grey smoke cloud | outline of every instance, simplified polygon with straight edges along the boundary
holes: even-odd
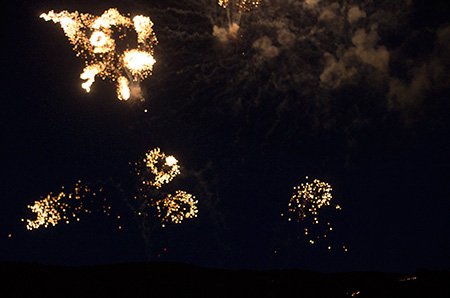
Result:
[[[350,8],[348,12],[348,19],[349,23],[353,24],[354,23],[357,21],[366,17],[366,12],[362,10],[357,6],[354,6]]]
[[[352,140],[351,132],[356,127],[368,126],[371,121],[363,118],[371,116],[363,111],[363,100],[342,104],[335,94],[345,91],[353,97],[352,88],[374,88],[372,104],[386,115],[390,110],[403,110],[408,108],[419,96],[436,87],[439,82],[448,82],[442,67],[446,65],[446,41],[449,35],[444,28],[439,32],[438,44],[442,49],[434,52],[424,61],[408,61],[402,53],[402,39],[392,41],[391,33],[408,29],[408,1],[367,1],[361,4],[354,1],[310,0],[302,1],[279,0],[266,2],[256,9],[242,14],[239,26],[234,29],[219,24],[226,24],[228,19],[225,10],[218,10],[215,19],[205,15],[207,25],[199,27],[206,29],[214,46],[198,55],[192,55],[198,51],[196,44],[208,45],[208,38],[194,42],[196,37],[192,34],[190,39],[180,33],[172,52],[166,46],[164,55],[173,55],[179,59],[165,59],[169,61],[184,61],[188,58],[193,61],[177,65],[177,73],[191,83],[178,89],[189,91],[189,99],[181,103],[186,105],[201,101],[202,96],[207,97],[207,101],[202,102],[202,114],[229,112],[229,116],[241,121],[236,135],[243,135],[258,123],[257,130],[266,130],[260,134],[267,138],[281,138],[282,131],[291,131],[307,133],[323,130],[330,131],[340,114],[334,110],[343,105],[348,113],[348,139]],[[398,70],[399,61],[404,64],[407,76],[401,77]],[[186,29],[186,35],[190,34],[190,23],[186,22],[176,27]],[[260,111],[264,106],[268,115],[259,120]],[[198,35],[204,37],[203,33],[196,29]]]
[[[255,41],[253,44],[253,48],[258,49],[260,52],[260,57],[264,59],[268,59],[273,58],[279,55],[280,51],[277,47],[273,45],[271,40],[268,36],[263,36]]]
[[[319,0],[305,0],[305,6],[308,8],[313,8],[317,6],[317,4],[321,1]]]
[[[374,23],[368,32],[363,28],[356,30],[351,40],[352,42],[352,46],[345,48],[340,48],[335,55],[329,53],[325,53],[326,65],[320,77],[322,83],[335,89],[345,83],[351,83],[354,78],[361,72],[364,64],[372,66],[379,72],[387,75],[389,71],[389,61],[390,55],[386,47],[378,44],[379,38],[377,31],[378,26]]]
[[[334,2],[327,6],[324,6],[321,10],[320,14],[318,18],[319,21],[327,21],[335,19],[338,16],[340,8],[340,4],[338,2]]]
[[[231,23],[228,28],[225,28],[219,27],[215,25],[213,27],[213,36],[217,38],[220,42],[225,43],[230,41],[231,40],[236,39],[238,33],[239,27],[239,25],[235,23]]]

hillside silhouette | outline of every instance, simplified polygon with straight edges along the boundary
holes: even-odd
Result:
[[[316,272],[297,270],[268,270],[264,271],[242,270],[227,270],[204,268],[186,264],[165,262],[133,263],[77,267],[71,267],[25,263],[3,262],[0,266],[3,273],[0,291],[1,297],[143,297],[329,297],[397,297],[450,297],[450,272],[420,270],[410,275],[395,273],[369,272],[334,273],[325,274]]]

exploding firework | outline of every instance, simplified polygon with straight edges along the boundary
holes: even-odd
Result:
[[[65,193],[61,192],[61,193],[55,196],[51,192],[47,197],[33,203],[35,204],[27,206],[30,208],[32,212],[36,214],[36,220],[27,219],[27,229],[30,230],[36,229],[43,225],[46,229],[50,225],[54,226],[58,224],[59,221],[64,220],[68,221],[68,217],[67,217],[65,212],[69,205],[60,201],[65,197]]]
[[[63,187],[61,191],[57,194],[50,193],[45,197],[38,201],[35,201],[33,205],[29,205],[28,208],[36,215],[36,219],[27,219],[27,229],[32,230],[37,229],[42,226],[46,228],[50,226],[56,226],[60,221],[69,224],[71,220],[80,221],[80,216],[83,214],[90,214],[95,209],[93,197],[98,195],[85,185],[81,184],[79,180],[75,185],[72,190],[68,191]],[[103,213],[109,214],[110,207],[103,204],[101,208]],[[102,188],[97,191],[102,193]],[[104,199],[102,203],[106,203]]]
[[[306,182],[294,188],[294,192],[288,204],[288,222],[294,221],[304,224],[304,236],[310,244],[314,244],[321,239],[327,238],[327,234],[334,230],[329,220],[326,220],[323,209],[327,209],[331,207],[336,210],[342,210],[339,205],[331,206],[332,192],[332,186],[315,178],[312,183]],[[327,249],[331,249],[330,245]],[[283,213],[281,216],[285,216]]]
[[[167,184],[172,181],[175,177],[181,173],[178,161],[174,156],[166,156],[158,147],[147,152],[141,162],[137,163],[135,169],[139,184],[139,195],[134,196],[134,200],[138,201],[137,208],[132,208],[137,215],[142,215],[147,216],[154,211],[149,209],[156,207],[157,212],[157,216],[163,223],[170,221],[179,223],[185,218],[197,217],[197,209],[196,205],[198,202],[194,196],[178,189],[174,195],[169,194],[161,189],[162,186]],[[163,215],[164,211],[167,214]]]
[[[135,216],[136,221],[140,230],[145,243],[147,254],[150,258],[152,245],[151,234],[155,227],[165,227],[165,223],[172,222],[177,224],[181,223],[184,219],[197,217],[198,210],[197,205],[198,202],[193,195],[181,190],[177,190],[174,195],[166,191],[164,186],[167,186],[175,177],[181,173],[178,161],[174,156],[168,156],[158,148],[149,150],[141,160],[135,164],[135,171],[137,178],[138,193],[132,197],[124,197],[126,203]]]
[[[149,17],[139,15],[131,19],[126,16],[121,15],[117,9],[111,8],[98,17],[85,13],[62,11],[58,13],[52,11],[40,15],[45,21],[52,21],[59,24],[75,50],[84,60],[86,65],[80,77],[84,82],[81,87],[88,93],[97,76],[103,79],[109,78],[117,83],[117,95],[120,100],[126,100],[133,97],[138,98],[142,96],[129,88],[132,83],[137,84],[151,74],[155,60],[153,56],[154,46],[158,43],[152,28],[153,24]],[[135,43],[136,48],[130,49],[128,45],[133,43],[127,36],[130,28],[134,28],[137,36]]]
[[[310,215],[314,218],[313,223],[318,224],[319,222],[317,217],[319,209],[325,206],[329,206],[332,198],[332,193],[331,195],[332,188],[328,183],[322,182],[316,179],[311,183],[307,183],[299,185],[301,186],[294,187],[294,193],[288,205],[290,207],[288,212],[292,212],[298,216],[298,220],[302,220],[308,217],[306,215]]]
[[[162,200],[156,202],[157,209],[159,214],[158,215],[163,223],[163,228],[165,222],[171,221],[177,224],[182,222],[186,218],[190,218],[197,217],[198,210],[196,205],[198,202],[193,195],[187,193],[183,191],[178,190],[174,196],[170,194]]]
[[[167,156],[158,148],[156,148],[147,152],[143,161],[140,168],[137,169],[137,175],[142,177],[142,184],[149,186],[152,186],[158,189],[164,184],[166,184],[173,180],[173,178],[180,174],[180,168],[178,164],[178,160],[173,156]]]

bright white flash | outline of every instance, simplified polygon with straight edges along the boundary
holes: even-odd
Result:
[[[141,73],[148,71],[151,71],[153,64],[156,62],[152,55],[148,52],[133,49],[124,53],[123,61],[125,67],[131,71],[133,75]]]

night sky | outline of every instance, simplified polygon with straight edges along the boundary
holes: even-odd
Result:
[[[357,1],[347,0],[267,1],[240,16],[239,29],[235,35],[228,30],[227,12],[213,0],[159,1],[130,0],[126,1],[21,1],[8,3],[4,9],[2,59],[3,78],[2,115],[2,205],[0,216],[0,260],[67,265],[111,264],[135,261],[175,261],[209,267],[242,269],[295,268],[326,272],[343,271],[367,271],[412,272],[417,269],[450,269],[450,195],[448,190],[450,173],[450,5],[445,1]],[[81,87],[84,61],[77,57],[60,26],[39,18],[42,12],[68,10],[100,15],[112,6],[124,14],[150,16],[159,42],[154,51],[156,62],[152,75],[140,83],[145,101],[117,99],[115,82],[98,78],[88,94]],[[170,183],[171,189],[182,189],[197,196],[199,217],[161,228],[156,217],[147,235],[149,255],[135,218],[127,204],[132,198],[138,181],[133,166],[147,151],[157,147],[178,159],[182,173]],[[34,217],[27,206],[45,196],[74,186],[78,179],[93,188],[103,187],[102,197],[111,208],[111,216],[95,213],[80,217],[80,221],[29,231],[21,220]],[[306,181],[306,176],[329,183],[332,187],[332,205],[340,204],[342,211],[318,212],[333,225],[333,232],[324,243],[311,244],[304,239],[303,222],[288,221],[285,215],[294,187]]]

